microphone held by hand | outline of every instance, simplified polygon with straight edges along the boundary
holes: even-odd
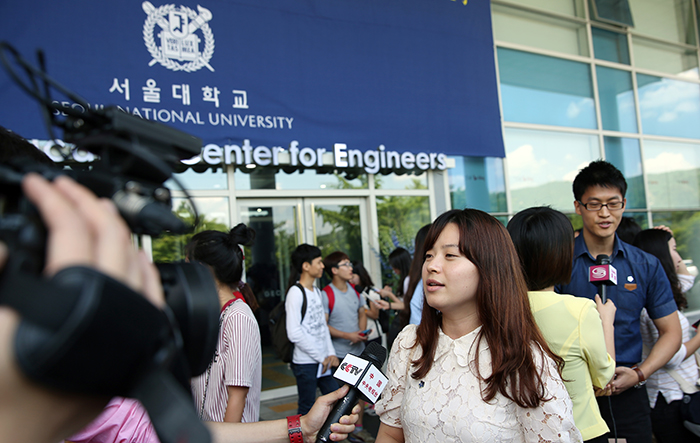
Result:
[[[596,265],[589,267],[589,282],[593,283],[599,287],[599,293],[603,304],[607,303],[607,286],[612,285],[617,285],[617,271],[610,263],[610,257],[606,255],[602,254],[596,257]]]
[[[337,423],[342,416],[350,414],[358,399],[372,403],[376,402],[389,381],[380,369],[383,365],[387,354],[387,350],[376,342],[371,342],[359,357],[348,353],[334,374],[335,378],[349,385],[349,391],[334,407],[317,435],[316,442],[330,442],[331,424]]]

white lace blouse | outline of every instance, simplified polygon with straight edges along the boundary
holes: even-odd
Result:
[[[406,442],[580,442],[583,438],[573,422],[572,403],[553,361],[547,357],[545,367],[545,380],[546,398],[552,398],[537,408],[522,408],[499,393],[488,404],[482,400],[480,383],[473,365],[476,349],[473,345],[480,328],[456,340],[452,339],[440,331],[434,364],[426,377],[420,380],[413,379],[410,375],[415,369],[410,367],[410,361],[420,357],[420,347],[410,350],[416,338],[416,325],[409,325],[399,335],[394,344],[388,365],[389,384],[378,403],[376,409],[382,422],[390,426],[402,428]],[[491,359],[487,344],[483,341],[480,347],[480,372],[483,377],[490,375]],[[536,351],[538,367],[542,367],[542,360]]]

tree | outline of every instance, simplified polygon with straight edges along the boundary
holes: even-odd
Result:
[[[209,219],[204,215],[200,214],[200,223],[197,225],[192,233],[182,234],[174,234],[166,233],[158,237],[153,239],[152,248],[154,262],[159,263],[175,262],[184,260],[185,256],[185,246],[194,234],[206,230],[215,230],[224,232],[228,232],[229,228],[225,224]],[[182,220],[189,226],[194,225],[194,212],[188,202],[183,199],[175,211],[173,211],[176,216]]]
[[[379,254],[382,267],[383,280],[389,284],[395,283],[396,279],[388,262],[388,255],[398,247],[403,247],[410,252],[414,252],[414,238],[419,229],[430,222],[429,199],[424,196],[386,196],[377,198],[377,211],[380,249]]]

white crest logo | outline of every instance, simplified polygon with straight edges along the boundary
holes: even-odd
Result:
[[[605,268],[603,267],[598,267],[593,269],[592,268],[592,273],[595,278],[602,278],[606,277],[607,273]]]
[[[198,5],[198,13],[192,9],[181,5],[179,8],[172,4],[156,7],[148,1],[144,1],[141,6],[148,16],[144,24],[143,35],[145,44],[153,58],[148,66],[153,66],[156,62],[173,71],[195,72],[205,65],[212,73],[214,69],[209,63],[214,51],[214,39],[213,34],[207,22],[213,17],[209,10]],[[204,41],[203,51],[198,50],[201,39],[195,32],[201,31]],[[156,24],[160,29],[157,36],[160,40],[160,46],[157,45],[154,34]]]

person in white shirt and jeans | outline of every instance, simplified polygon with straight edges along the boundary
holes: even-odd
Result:
[[[324,268],[320,248],[307,244],[301,244],[293,252],[291,258],[291,273],[285,301],[287,336],[294,345],[294,349],[291,367],[297,381],[298,401],[298,414],[306,414],[314,404],[317,386],[324,395],[338,389],[338,385],[329,370],[339,365],[328,328],[320,291],[314,285],[314,281],[322,276]],[[302,310],[304,302],[304,295],[296,284],[297,282],[305,289],[306,309],[302,319]]]

